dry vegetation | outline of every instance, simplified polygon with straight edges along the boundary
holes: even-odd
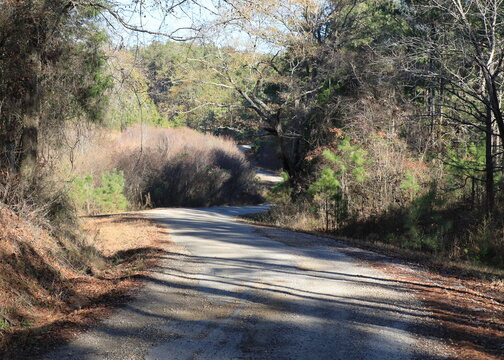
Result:
[[[2,206],[0,214],[0,353],[6,358],[24,357],[32,351],[39,352],[71,336],[107,314],[112,306],[123,301],[131,289],[141,284],[134,276],[154,265],[168,245],[166,233],[163,227],[157,225],[137,214],[127,214],[83,219],[83,233],[72,243],[55,237],[46,229],[34,225]],[[44,346],[39,348],[42,338]]]
[[[98,128],[90,125],[74,124],[61,131],[62,148],[48,146],[43,155],[47,162],[33,183],[22,183],[16,175],[5,177],[0,186],[0,352],[8,359],[29,354],[42,337],[46,347],[66,338],[105,315],[112,305],[122,301],[132,288],[139,285],[138,275],[145,269],[153,266],[167,245],[161,239],[167,239],[164,229],[136,214],[112,215],[78,218],[75,210],[85,213],[111,213],[124,209],[125,205],[131,209],[153,206],[209,205],[258,201],[253,169],[232,140],[202,134],[186,128],[164,129],[137,126],[121,132]]]
[[[145,126],[135,126],[122,132],[112,132],[108,130],[104,133],[93,132],[86,142],[81,143],[74,157],[72,172],[81,176],[90,175],[96,180],[104,171],[118,170],[123,172],[125,181],[124,192],[131,206],[205,206],[256,202],[260,200],[255,179],[255,173],[243,154],[237,148],[236,143],[232,140],[201,133],[187,128],[156,128]]]

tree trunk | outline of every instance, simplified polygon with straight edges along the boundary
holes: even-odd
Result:
[[[486,162],[485,166],[486,176],[486,209],[488,214],[492,214],[494,207],[494,165],[492,149],[493,149],[492,142],[493,135],[492,122],[492,112],[490,108],[491,107],[487,107],[486,119],[485,150],[485,158]]]
[[[24,181],[29,182],[34,177],[38,158],[38,130],[39,120],[38,115],[31,115],[33,116],[26,115],[23,127],[20,145],[20,152],[19,169],[21,177]]]
[[[19,169],[22,180],[26,183],[30,182],[36,174],[36,169],[38,157],[38,138],[40,118],[40,97],[39,80],[41,69],[41,65],[40,54],[35,50],[31,55],[31,60],[33,64],[34,74],[26,90],[26,93],[22,103],[23,118],[21,140],[19,146],[20,153],[19,158]]]
[[[327,196],[326,195],[325,202],[325,206],[326,228],[326,232],[328,232],[329,228],[329,200]]]
[[[485,80],[488,96],[488,101],[491,113],[494,117],[499,131],[498,136],[502,139],[504,139],[504,118],[500,106],[501,106],[500,101],[498,94],[497,87],[493,78],[488,72],[484,70],[484,74]]]
[[[289,177],[293,177],[295,175],[291,160],[289,154],[288,144],[283,136],[279,135],[278,138],[280,150],[281,159],[283,168],[287,173]]]

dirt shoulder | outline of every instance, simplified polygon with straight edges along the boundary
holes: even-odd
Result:
[[[25,282],[32,281],[27,288],[31,289],[22,296],[30,296],[26,304],[22,304],[12,311],[17,316],[12,316],[8,326],[0,330],[0,358],[10,359],[17,358],[28,358],[30,354],[41,354],[69,340],[110,314],[112,310],[128,301],[134,293],[142,284],[140,279],[146,270],[155,266],[170,245],[166,228],[136,213],[127,214],[82,218],[82,226],[87,236],[89,247],[99,254],[91,267],[84,271],[73,271],[61,266],[48,257],[43,261],[46,267],[59,268],[57,280],[60,284],[53,284],[53,288],[59,289],[59,293],[48,292],[39,295],[32,293],[40,288],[36,281],[26,276]],[[0,305],[10,303],[15,294],[11,294],[11,299],[0,296]],[[30,319],[20,321],[15,318]],[[34,251],[35,254],[43,251]]]
[[[404,253],[401,259],[392,256],[397,254],[392,248],[389,252],[384,248],[376,248],[372,251],[351,246],[347,243],[324,237],[275,228],[256,225],[257,231],[261,234],[291,246],[300,247],[319,247],[330,248],[360,259],[391,275],[399,282],[409,287],[431,312],[431,318],[437,325],[432,333],[432,327],[425,327],[425,336],[441,339],[449,347],[454,359],[501,359],[504,352],[504,279],[486,274],[478,274],[474,271],[458,272],[451,266],[437,266],[432,263],[428,265],[408,260]]]

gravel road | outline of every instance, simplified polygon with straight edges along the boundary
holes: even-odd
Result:
[[[429,315],[409,289],[367,263],[323,246],[294,246],[285,241],[273,240],[251,226],[235,221],[234,217],[241,214],[263,211],[265,207],[217,207],[206,209],[158,209],[145,213],[167,225],[174,245],[161,264],[146,277],[146,285],[133,301],[91,330],[41,359],[244,359],[402,359],[443,359],[442,345],[417,330],[429,322]]]

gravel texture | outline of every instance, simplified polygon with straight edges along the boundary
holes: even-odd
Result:
[[[251,226],[233,220],[237,215],[261,211],[265,207],[218,207],[207,209],[159,209],[147,212],[147,216],[163,223],[170,229],[171,240],[176,244],[157,269],[152,270],[145,279],[146,285],[134,300],[93,329],[81,335],[65,346],[39,359],[298,359],[442,359],[450,357],[443,352],[443,346],[418,329],[430,321],[429,314],[408,287],[378,269],[341,251],[323,246],[306,246],[307,238],[291,241],[266,236]],[[290,237],[288,232],[275,235]]]

